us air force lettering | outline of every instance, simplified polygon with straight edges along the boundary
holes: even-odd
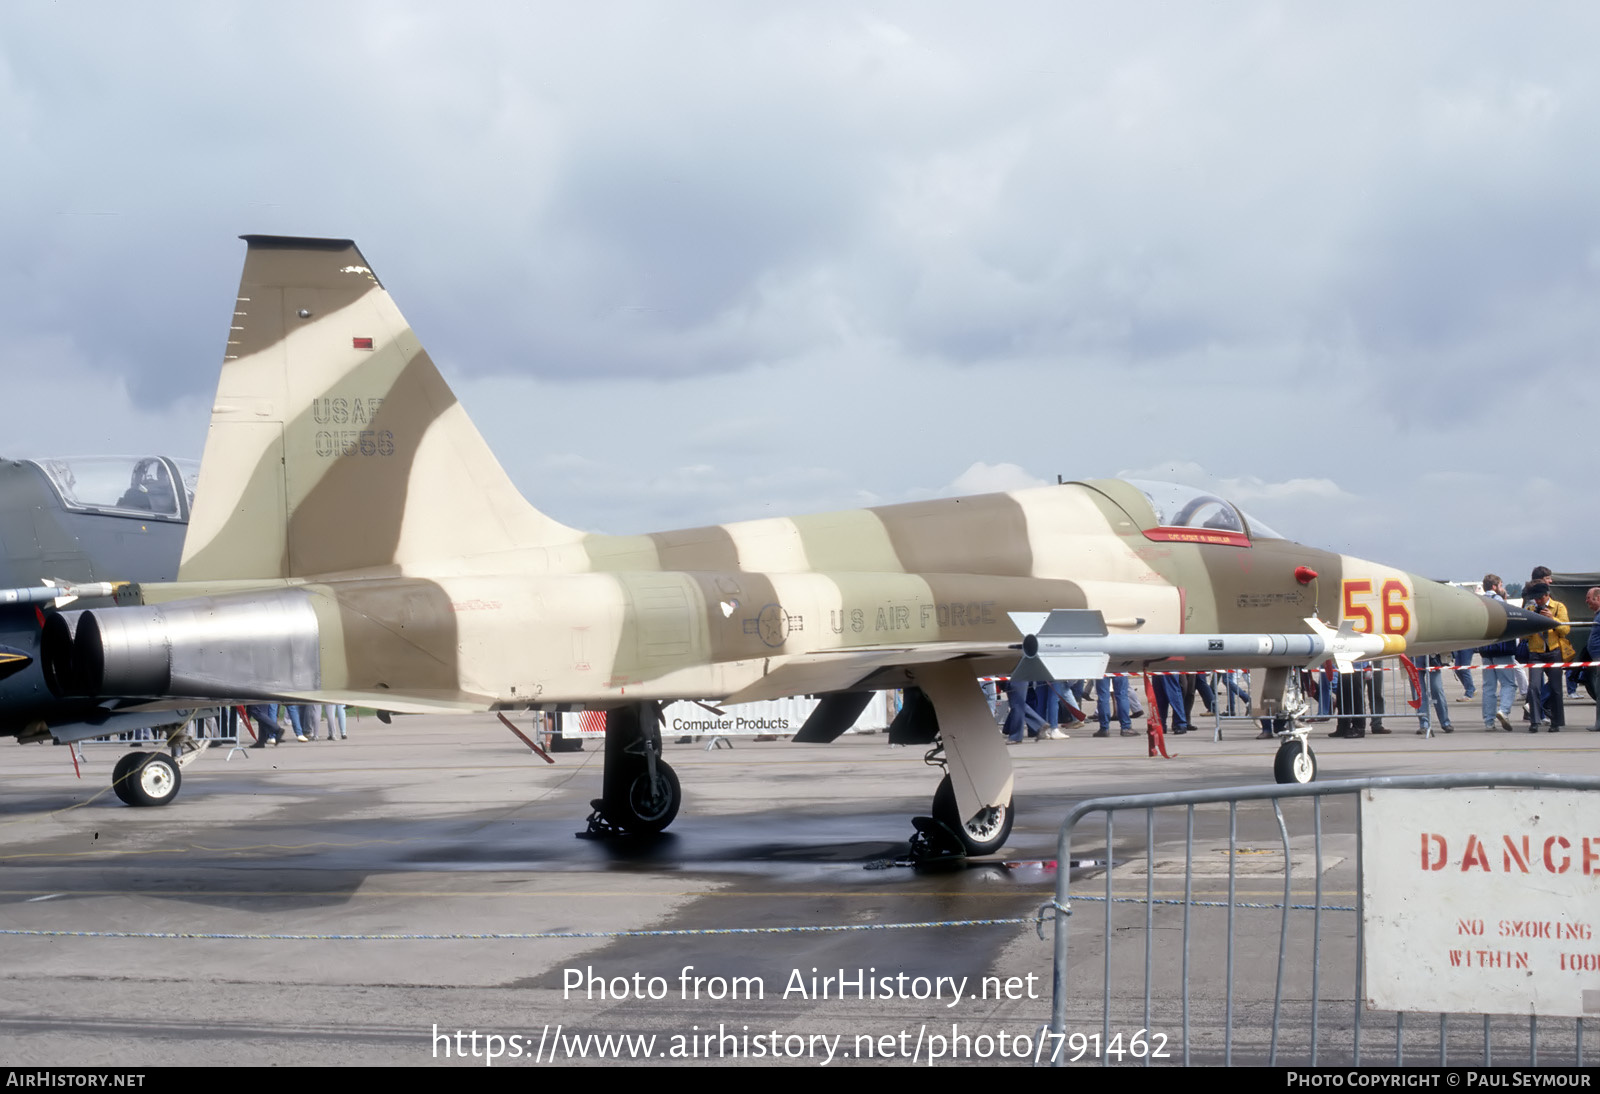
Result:
[[[908,688],[892,739],[934,745],[947,770],[934,809],[974,854],[999,849],[1012,822],[1012,768],[976,677],[1012,673],[1029,637],[1027,671],[1048,673],[1053,662],[1115,670],[1272,666],[1267,709],[1280,705],[1288,668],[1337,654],[1450,650],[1543,628],[1543,620],[1392,568],[1291,543],[1222,499],[1167,484],[1098,480],[1030,490],[640,535],[585,535],[542,514],[519,495],[352,241],[245,236],[249,247],[177,582],[127,587],[116,608],[62,613],[47,628],[45,658],[52,686],[64,695],[328,701],[407,711],[588,708],[609,711],[600,822],[639,833],[665,829],[679,809],[678,778],[660,756],[660,705],[667,700],[750,701],[805,693],[824,697],[796,739],[826,743],[848,728],[874,689]],[[1024,636],[1012,613],[1042,629]]]

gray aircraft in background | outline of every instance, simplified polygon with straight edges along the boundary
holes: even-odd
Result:
[[[110,604],[113,587],[123,582],[168,581],[175,577],[191,512],[198,462],[159,456],[95,456],[52,459],[0,460],[0,737],[13,736],[23,743],[51,738],[65,742],[173,722],[173,710],[132,709],[114,701],[54,697],[47,686],[38,660],[41,635],[47,616],[70,604],[73,609]],[[118,783],[119,797],[136,790]]]

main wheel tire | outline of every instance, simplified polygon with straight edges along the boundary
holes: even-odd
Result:
[[[950,776],[946,775],[939,785],[934,796],[931,810],[933,818],[954,832],[960,839],[968,855],[980,856],[994,853],[1002,848],[1011,831],[1014,819],[1014,803],[1009,800],[1000,806],[988,808],[968,822],[960,817],[955,793]]]
[[[665,830],[675,818],[681,805],[681,789],[679,779],[670,765],[658,758],[655,762],[655,780],[650,779],[649,767],[641,765],[628,784],[625,802],[614,804],[619,807],[607,811],[613,814],[607,818],[627,831],[638,834],[654,834]]]
[[[150,807],[166,805],[176,797],[181,786],[181,771],[176,762],[164,753],[134,753],[120,761],[114,774],[118,797],[131,806]]]
[[[1316,779],[1317,765],[1314,753],[1308,744],[1302,741],[1288,740],[1281,745],[1276,755],[1274,763],[1274,773],[1276,782],[1282,784],[1303,784],[1312,782]]]

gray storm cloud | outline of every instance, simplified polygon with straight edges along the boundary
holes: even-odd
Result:
[[[905,498],[981,482],[1078,477],[1179,462],[1224,485],[1330,483],[1333,495],[1264,488],[1247,503],[1286,533],[1428,569],[1516,571],[1531,556],[1580,569],[1593,528],[1582,498],[1600,267],[1591,9],[1559,4],[1531,16],[1482,5],[1314,9],[1271,3],[1108,9],[1083,5],[616,4],[602,7],[394,4],[8,6],[0,15],[0,154],[5,158],[0,368],[14,397],[77,395],[70,433],[49,413],[13,420],[11,452],[162,448],[197,456],[245,231],[356,237],[531,499],[565,520],[615,531]]]

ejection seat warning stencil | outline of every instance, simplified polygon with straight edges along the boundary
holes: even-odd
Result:
[[[1371,790],[1364,792],[1361,825],[1365,946],[1365,994],[1369,1008],[1397,1011],[1539,1015],[1553,1017],[1600,1017],[1600,794],[1566,790],[1460,789],[1456,790]]]

